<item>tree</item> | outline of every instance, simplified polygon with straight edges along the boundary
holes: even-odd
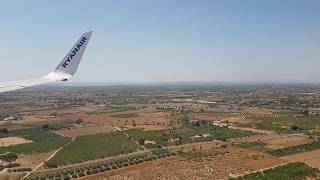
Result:
[[[49,124],[44,124],[42,127],[42,129],[47,130],[51,129],[50,128]]]
[[[76,124],[80,124],[84,122],[83,121],[81,118],[79,118],[76,120]]]
[[[12,153],[8,153],[0,156],[0,160],[8,162],[12,163],[11,162],[16,160],[18,157],[16,154]]]
[[[140,139],[138,139],[138,143],[141,145],[144,145],[145,140],[142,138]]]
[[[187,114],[183,114],[185,115],[181,118],[182,126],[184,127],[188,127],[189,125],[189,120]]]

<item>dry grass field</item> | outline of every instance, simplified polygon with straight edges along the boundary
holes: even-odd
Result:
[[[316,168],[320,169],[320,150],[317,150],[308,152],[305,153],[297,154],[289,156],[287,156],[280,159],[282,159],[293,162],[303,162],[314,168]]]
[[[4,147],[8,146],[22,144],[29,143],[33,142],[31,140],[27,140],[23,138],[19,137],[6,137],[4,138],[0,138],[0,147]]]
[[[90,135],[106,133],[115,132],[116,130],[115,128],[107,125],[87,125],[83,126],[80,126],[72,127],[55,131],[58,134],[62,136],[72,138],[80,136]]]
[[[281,137],[277,139],[271,139],[263,142],[267,144],[265,147],[267,148],[274,149],[279,149],[288,147],[295,146],[303,144],[311,143],[313,141],[307,137],[302,135],[303,136],[297,136]]]
[[[84,178],[92,180],[101,178],[102,179],[110,179],[114,180],[123,179],[132,180],[137,179],[141,180],[156,179],[225,179],[232,175],[239,175],[247,172],[281,164],[287,161],[285,160],[281,160],[265,154],[248,150],[234,148],[230,148],[226,154],[216,156],[212,158],[208,157],[195,161],[182,157],[175,157],[158,160],[120,170],[117,170],[95,176]]]
[[[25,155],[20,155],[17,161],[17,163],[21,164],[22,167],[29,167],[34,168],[40,164],[42,162],[48,158],[53,152],[50,152],[46,153],[41,153]]]

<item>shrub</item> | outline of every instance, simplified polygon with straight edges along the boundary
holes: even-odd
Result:
[[[84,172],[81,172],[77,175],[80,177],[81,177],[85,176]]]

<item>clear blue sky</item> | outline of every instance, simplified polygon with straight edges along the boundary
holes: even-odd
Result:
[[[44,75],[55,67],[82,33],[89,30],[93,30],[94,34],[85,54],[83,61],[73,81],[78,82],[139,82],[162,81],[229,81],[252,82],[261,81],[265,82],[272,81],[320,82],[320,1],[316,0],[185,0],[52,0],[34,0],[22,1],[8,0],[0,2],[0,20],[1,24],[0,43],[0,81],[15,80],[38,77]]]

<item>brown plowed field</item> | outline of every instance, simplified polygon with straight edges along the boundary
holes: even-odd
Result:
[[[24,139],[25,138],[17,137],[8,137],[4,138],[0,138],[0,147],[3,146],[8,146],[27,143],[33,142],[32,141]]]
[[[297,154],[289,156],[283,157],[282,159],[294,162],[298,161],[300,162],[304,162],[312,167],[320,169],[320,150],[314,150],[316,151],[312,151],[304,153]]]
[[[66,129],[64,129],[56,131],[55,132],[60,135],[65,137],[69,137],[71,138],[81,136],[98,134],[102,133],[106,133],[115,132],[116,130],[115,128],[110,126],[104,125],[99,125],[101,126],[96,125],[92,125],[90,126],[84,126],[74,127]]]

